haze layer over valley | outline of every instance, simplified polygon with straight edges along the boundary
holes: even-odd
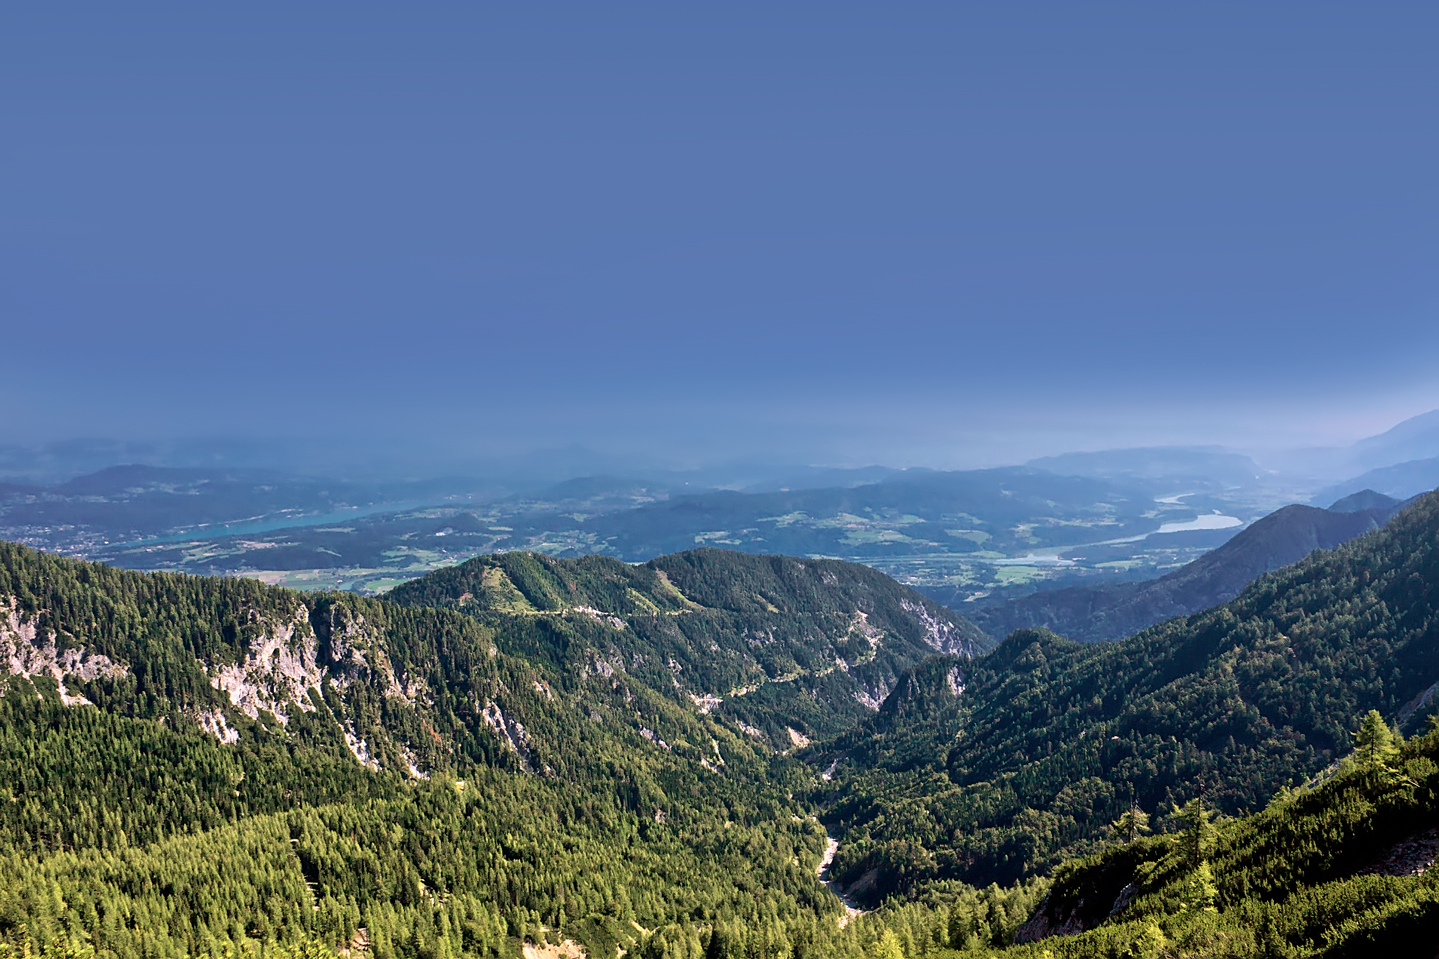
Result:
[[[681,473],[649,470],[634,478],[590,474],[555,484],[521,474],[415,481],[349,481],[250,468],[118,466],[49,486],[10,482],[0,493],[0,535],[29,545],[134,568],[246,575],[307,589],[342,588],[373,594],[419,574],[484,553],[518,549],[560,557],[600,554],[635,563],[698,546],[855,561],[872,566],[956,609],[973,611],[1041,590],[1151,581],[1196,560],[1281,506],[1301,500],[1322,507],[1377,482],[1375,508],[1387,508],[1439,482],[1439,459],[1387,460],[1439,450],[1439,421],[1428,413],[1376,438],[1328,454],[1336,463],[1386,463],[1342,482],[1266,469],[1249,456],[1215,449],[1152,448],[1052,456],[1014,467],[961,471],[747,466],[752,480],[740,488],[721,488],[723,468]],[[1292,548],[1235,580],[1225,599],[1260,571],[1298,559]],[[35,451],[11,450],[11,465],[56,461]]]

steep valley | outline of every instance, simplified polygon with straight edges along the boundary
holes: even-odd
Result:
[[[1037,629],[1015,632],[991,654],[969,663],[940,657],[927,662],[901,681],[877,715],[856,730],[805,751],[807,761],[837,769],[825,798],[826,821],[843,831],[834,872],[848,883],[863,880],[878,894],[935,878],[1012,881],[1096,849],[1108,825],[1132,805],[1161,812],[1198,796],[1230,816],[1260,807],[1282,787],[1304,782],[1346,753],[1355,717],[1373,708],[1404,730],[1422,730],[1439,685],[1439,494],[1429,494],[1382,529],[1258,579],[1233,601],[1202,613],[1169,621],[1119,643],[1078,644]]]
[[[961,955],[1352,955],[1357,943],[1401,945],[1439,909],[1424,876],[1356,877],[1365,844],[1400,843],[1439,824],[1435,737],[1423,735],[1439,681],[1439,496],[1429,495],[1367,535],[1262,576],[1231,601],[1113,643],[1081,645],[1038,630],[1020,630],[996,646],[965,619],[871,569],[843,562],[698,549],[633,565],[598,556],[562,559],[521,552],[482,556],[398,586],[383,598],[287,591],[250,580],[132,572],[1,545],[0,848],[0,948],[178,956],[283,948],[298,956],[507,956],[531,952],[701,959]],[[1354,731],[1368,709],[1411,736],[1409,743],[1350,756]],[[1201,858],[1183,859],[1198,802],[1235,819],[1200,837]],[[1283,832],[1299,828],[1334,835],[1330,859],[1304,859]],[[1142,813],[1157,836],[1121,843],[1112,824]],[[1243,858],[1254,843],[1270,843],[1275,880]],[[1390,811],[1380,830],[1353,812],[1357,801]],[[865,913],[855,914],[816,875],[832,855],[824,877]]]

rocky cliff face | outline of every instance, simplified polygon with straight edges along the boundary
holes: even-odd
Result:
[[[931,602],[906,598],[901,600],[901,608],[921,623],[925,631],[924,640],[938,652],[971,657],[981,654],[984,650],[975,640],[974,636],[962,628],[950,618],[943,617]]]
[[[300,603],[289,617],[267,620],[256,610],[249,613],[260,629],[258,638],[250,642],[241,661],[207,669],[213,687],[225,693],[233,706],[255,719],[261,709],[270,712],[284,725],[293,710],[315,712],[314,696],[323,696],[326,682],[341,690],[363,682],[409,704],[425,697],[425,683],[413,677],[399,678],[383,645],[383,638],[367,627],[363,614],[338,617],[335,610],[328,610],[330,621],[323,646],[312,625],[312,609]]]
[[[60,698],[68,705],[89,705],[91,700],[67,687],[66,679],[89,681],[102,677],[116,678],[126,675],[128,668],[82,646],[57,646],[57,637],[53,631],[41,635],[33,619],[22,615],[16,597],[0,597],[0,664],[9,674],[33,679],[43,677],[54,681]]]
[[[701,749],[693,759],[723,768],[727,755],[703,743],[742,741],[744,752],[796,750],[874,714],[906,669],[942,651],[973,652],[978,632],[963,620],[875,571],[852,564],[702,551],[641,568],[599,558],[563,562],[524,553],[482,558],[409,584],[390,599],[366,599],[346,594],[299,594],[249,581],[135,573],[63,559],[0,543],[0,686],[23,679],[39,694],[81,707],[93,700],[128,715],[191,724],[226,745],[273,735],[351,755],[360,764],[421,777],[474,760],[544,776],[566,767],[563,744],[598,720],[610,734],[667,751]]]
[[[374,769],[379,767],[372,745],[340,711],[326,707],[326,699],[343,701],[346,691],[357,685],[367,686],[406,707],[425,697],[424,683],[412,678],[401,682],[379,636],[367,626],[363,615],[339,616],[334,608],[321,612],[299,602],[288,616],[267,618],[257,610],[247,610],[248,619],[259,630],[237,661],[220,665],[201,663],[213,688],[225,696],[229,707],[256,721],[265,713],[287,728],[296,712],[313,713],[324,709],[340,722],[346,746],[359,762]],[[203,728],[227,743],[239,738],[226,720],[224,707],[196,714]],[[417,777],[424,775],[405,744],[400,744],[404,770]],[[311,621],[316,612],[329,616],[323,645]]]
[[[265,623],[258,641],[253,641],[241,661],[208,671],[212,687],[226,694],[231,705],[253,719],[258,719],[261,711],[269,712],[283,725],[288,725],[290,713],[296,709],[313,713],[317,708],[308,696],[311,691],[320,693],[329,670],[321,665],[314,633],[309,626],[307,609],[301,605],[287,622]]]
[[[433,704],[426,681],[395,668],[382,631],[368,624],[363,613],[340,606],[308,602],[296,596],[293,607],[279,612],[249,606],[236,611],[240,635],[234,648],[191,661],[204,682],[174,703],[177,713],[223,743],[236,744],[246,723],[260,723],[287,733],[301,715],[325,729],[361,763],[373,769],[388,766],[420,778],[427,774],[411,734],[396,731],[417,726],[433,744],[439,735],[418,716],[418,708]],[[98,651],[61,623],[59,631],[41,625],[42,617],[24,612],[17,596],[0,596],[0,689],[24,679],[38,696],[53,695],[69,707],[93,707],[82,690],[97,680],[122,685],[135,682],[135,665]],[[498,746],[511,748],[528,769],[528,743],[521,724],[502,720],[497,726],[490,717],[504,717],[503,709],[489,695],[474,694],[474,714],[495,731]],[[153,670],[154,663],[142,663],[139,668]]]

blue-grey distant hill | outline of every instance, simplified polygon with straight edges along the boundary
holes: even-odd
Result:
[[[352,514],[386,505],[394,508],[407,503],[444,501],[466,487],[462,481],[441,480],[379,484],[300,476],[262,469],[167,467],[133,464],[111,467],[46,487],[0,483],[0,537],[47,549],[85,553],[109,544],[249,526],[277,527],[334,514]]]
[[[1330,447],[1296,450],[1277,455],[1285,472],[1332,480],[1350,477],[1314,495],[1313,501],[1317,503],[1367,487],[1402,497],[1412,496],[1434,487],[1439,480],[1431,480],[1427,483],[1394,485],[1385,479],[1390,468],[1401,471],[1395,477],[1402,477],[1405,467],[1424,461],[1439,461],[1439,410],[1433,410],[1404,421],[1383,433],[1362,439],[1346,447]]]
[[[1403,421],[1384,433],[1358,441],[1351,448],[1354,462],[1367,467],[1376,468],[1439,457],[1439,410],[1434,410]]]
[[[1044,628],[1071,639],[1086,642],[1117,640],[1174,617],[1189,615],[1234,599],[1254,578],[1299,561],[1316,549],[1331,549],[1385,524],[1404,503],[1366,489],[1324,509],[1301,505],[1289,505],[1259,520],[1221,546],[1161,578],[1144,582],[1081,586],[1045,591],[990,606],[965,606],[965,615],[991,636],[1000,639],[1018,629]]]
[[[1344,482],[1322,490],[1314,496],[1314,501],[1321,502],[1347,495],[1356,490],[1370,489],[1398,499],[1407,499],[1439,486],[1439,456],[1414,460],[1372,470]]]
[[[625,560],[640,561],[707,543],[750,552],[840,556],[865,560],[938,553],[975,554],[988,550],[1010,551],[1064,547],[1153,532],[1161,525],[1152,516],[1152,491],[1137,485],[1073,475],[1059,475],[1025,466],[954,472],[908,471],[880,482],[852,486],[755,493],[720,491],[678,497],[626,512],[613,512],[584,521],[583,528],[595,547]]]
[[[1129,479],[1176,482],[1183,486],[1247,487],[1263,478],[1264,470],[1249,457],[1217,447],[1144,447],[1088,452],[1074,452],[1031,460],[1027,466],[1060,475],[1112,480]]]
[[[1394,511],[1403,505],[1403,501],[1368,488],[1335,500],[1328,508],[1329,511],[1339,513],[1353,513],[1368,510],[1381,510]]]

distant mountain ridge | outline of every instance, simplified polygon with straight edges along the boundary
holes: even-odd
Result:
[[[1234,599],[1254,578],[1299,561],[1316,549],[1332,549],[1360,535],[1383,526],[1402,503],[1368,490],[1340,501],[1329,510],[1300,505],[1287,506],[1259,520],[1217,548],[1194,561],[1155,580],[1043,591],[991,606],[964,609],[967,617],[996,640],[1016,630],[1042,628],[1080,642],[1115,641],[1173,617],[1189,615]]]
[[[1349,480],[1326,488],[1315,495],[1317,501],[1343,496],[1360,489],[1372,489],[1393,497],[1405,499],[1439,486],[1439,456],[1412,460],[1370,470]]]
[[[243,468],[159,467],[133,464],[110,467],[45,488],[0,484],[0,537],[40,548],[63,546],[89,557],[115,544],[203,530],[215,531],[259,523],[274,528],[336,514],[355,515],[387,504],[391,509],[416,500],[434,502],[466,495],[450,480],[370,484],[286,474],[277,471]]]
[[[1205,482],[1217,485],[1246,486],[1261,478],[1264,472],[1249,456],[1214,447],[1141,447],[1088,452],[1072,452],[1030,460],[1026,465],[1060,475],[1070,475],[1104,479],[1135,478],[1150,480],[1173,480],[1188,485]]]
[[[1381,434],[1360,440],[1351,447],[1357,461],[1369,467],[1382,467],[1410,461],[1439,457],[1439,410],[1433,410],[1405,420]]]
[[[754,553],[835,557],[854,561],[967,563],[990,556],[1155,532],[1166,520],[1208,511],[1221,503],[1165,501],[1155,516],[1154,491],[1140,485],[1053,474],[1023,467],[957,472],[863,470],[813,471],[810,477],[844,485],[763,492],[690,489],[687,484],[654,485],[623,477],[585,476],[530,494],[483,501],[444,483],[375,487],[253,471],[129,466],[110,469],[46,489],[0,488],[0,536],[38,548],[133,568],[173,570],[198,574],[248,573],[306,588],[325,585],[370,592],[473,555],[517,549],[567,556],[597,553],[637,562],[699,546],[727,547]],[[378,504],[399,495],[416,498],[385,509]]]
[[[1359,491],[1338,499],[1329,506],[1328,511],[1336,513],[1353,513],[1363,511],[1395,511],[1403,505],[1403,501],[1368,488]]]
[[[1439,458],[1439,410],[1433,410],[1407,419],[1382,433],[1364,438],[1344,447],[1318,447],[1272,452],[1265,458],[1293,475],[1310,477],[1322,481],[1349,478],[1316,494],[1315,502],[1323,502],[1367,486],[1386,492],[1391,492],[1382,479],[1388,469],[1406,464]],[[1437,480],[1424,485],[1394,495],[1410,496],[1439,484]]]
[[[1153,507],[1152,496],[1133,486],[1080,476],[1063,476],[1026,466],[951,472],[910,471],[865,485],[757,493],[722,491],[682,496],[623,513],[605,514],[583,524],[597,546],[621,559],[640,560],[689,548],[700,542],[756,552],[779,552],[791,555],[844,555],[849,558],[888,557],[937,552],[975,553],[990,549],[1063,546],[1155,530],[1162,524],[1143,514]]]

